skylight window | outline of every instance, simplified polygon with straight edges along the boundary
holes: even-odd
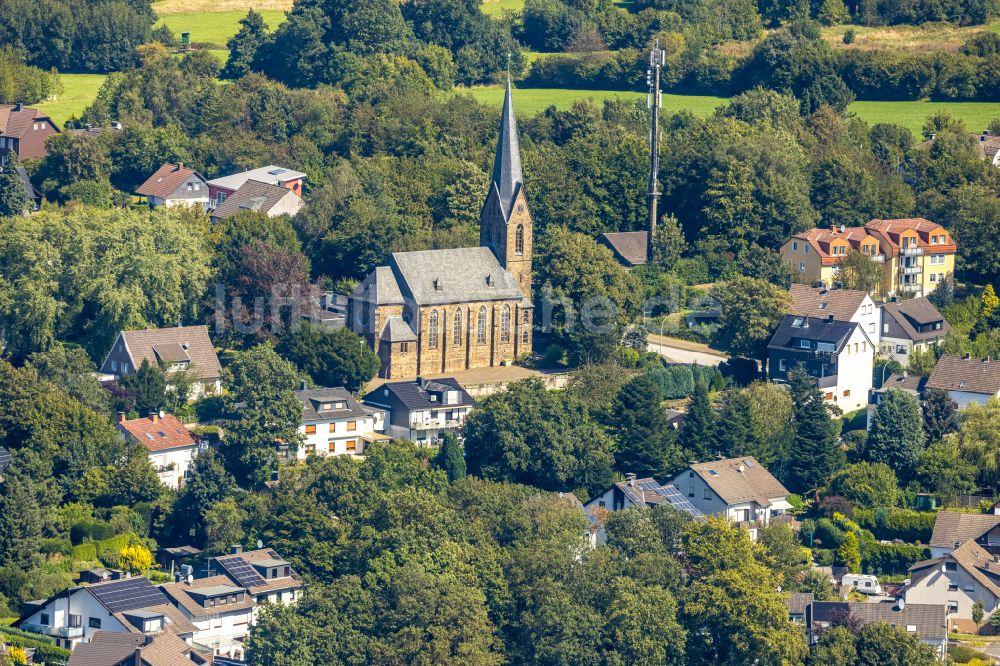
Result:
[[[153,441],[155,439],[153,435],[152,434],[147,432],[145,435],[150,441]]]
[[[717,470],[713,469],[709,469],[711,470],[708,470],[710,475],[713,476],[718,476],[718,474]]]

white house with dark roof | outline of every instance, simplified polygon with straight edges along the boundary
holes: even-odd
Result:
[[[18,628],[51,636],[59,646],[71,649],[78,643],[88,641],[99,631],[138,634],[155,634],[167,631],[189,642],[195,633],[195,626],[177,610],[160,588],[152,585],[146,577],[132,577],[88,585],[69,587],[46,600],[24,604],[27,612],[13,625]]]
[[[221,393],[221,366],[205,325],[180,327],[124,331],[120,332],[100,369],[100,373],[109,379],[118,379],[123,375],[135,372],[145,359],[151,365],[158,365],[164,369],[169,379],[171,373],[185,372],[192,381],[191,399],[210,394]]]
[[[756,525],[766,526],[775,518],[786,515],[793,507],[787,500],[790,492],[751,456],[700,463],[693,463],[671,480],[670,485],[678,489],[698,511],[706,515],[720,515],[750,529],[751,538],[756,539]]]
[[[860,323],[838,321],[831,315],[824,319],[787,314],[768,344],[768,371],[771,381],[788,382],[789,373],[799,367],[813,377],[826,402],[833,403],[846,412],[865,407],[868,403],[872,380],[876,348]]]
[[[157,472],[160,482],[171,488],[181,488],[188,477],[195,457],[208,446],[191,433],[180,420],[170,414],[161,414],[154,413],[149,416],[130,420],[126,419],[124,413],[120,413],[115,427],[126,441],[143,446],[146,450],[151,464]]]
[[[960,357],[946,355],[939,358],[927,382],[925,387],[945,390],[957,404],[959,409],[964,409],[974,402],[984,406],[989,399],[1000,397],[1000,362],[989,358],[983,359],[974,358],[969,354]]]
[[[458,434],[468,414],[477,402],[454,378],[442,378],[427,380],[419,378],[415,381],[386,383],[364,396],[364,404],[386,412],[385,434],[394,439],[408,439],[424,445],[438,442],[448,432]]]
[[[815,287],[799,284],[792,284],[789,291],[792,302],[791,314],[819,319],[828,319],[831,315],[838,321],[858,323],[873,343],[878,343],[880,332],[880,312],[868,292],[858,290],[838,289],[829,289],[825,287]]]
[[[670,506],[689,515],[693,518],[703,518],[704,514],[675,486],[661,484],[651,477],[637,478],[635,474],[626,474],[626,480],[614,484],[603,493],[592,498],[583,508],[585,514],[593,525],[594,543],[606,543],[606,534],[602,514],[637,507]]]
[[[881,314],[881,337],[879,341],[879,349],[882,354],[890,357],[904,365],[908,364],[914,351],[924,351],[944,340],[951,330],[951,326],[933,304],[925,297],[885,303],[879,306]]]
[[[971,621],[974,603],[982,601],[985,616],[989,617],[1000,605],[1000,565],[996,561],[995,557],[974,541],[970,539],[952,552],[931,559],[915,563],[909,570],[910,582],[899,592],[907,603],[929,603],[946,605],[949,622],[960,620]],[[962,630],[975,632],[975,628],[967,626]]]
[[[298,450],[296,458],[303,461],[310,455],[363,455],[366,443],[385,437],[380,432],[384,430],[385,412],[358,402],[348,390],[341,388],[304,389],[295,393],[303,407],[303,416],[299,431],[303,436],[303,444]]]

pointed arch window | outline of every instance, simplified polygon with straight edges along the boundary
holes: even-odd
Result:
[[[515,236],[515,253],[518,255],[524,255],[524,226],[520,224],[516,227]]]
[[[478,312],[477,323],[477,344],[486,344],[487,312],[485,306],[481,306]]]
[[[509,305],[505,304],[502,309],[501,313],[500,338],[502,343],[506,343],[510,342],[510,325],[511,311]]]
[[[428,318],[428,348],[437,348],[438,344],[438,313],[436,309],[432,310]]]
[[[530,311],[522,311],[521,333],[522,337],[522,344],[527,344],[530,342],[531,322],[531,316]]]
[[[461,309],[456,309],[454,317],[453,334],[453,342],[454,346],[458,347],[462,346],[463,331],[462,324],[462,314]]]

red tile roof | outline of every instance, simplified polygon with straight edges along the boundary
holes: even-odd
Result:
[[[147,417],[118,422],[118,426],[151,452],[193,446],[198,443],[195,438],[175,416],[166,413],[162,418],[158,417]]]
[[[14,105],[0,105],[0,135],[13,138],[21,138],[25,132],[37,121],[43,119],[50,123],[58,132],[58,128],[47,115],[34,108],[23,107],[19,112]]]
[[[173,193],[187,181],[193,175],[198,175],[196,171],[181,164],[164,164],[136,190],[136,194],[162,198],[166,198]]]
[[[935,252],[946,253],[954,253],[957,249],[953,240],[940,225],[923,218],[910,218],[886,220],[873,219],[863,227],[849,227],[815,228],[795,234],[791,238],[807,242],[820,257],[823,265],[834,265],[842,259],[842,255],[830,255],[830,244],[837,239],[845,239],[853,250],[858,250],[863,240],[870,239],[878,240],[880,253],[884,253],[891,257],[898,256],[900,234],[910,229],[917,233],[917,246],[923,248],[932,248]],[[946,237],[947,243],[931,244],[931,238],[939,233]]]

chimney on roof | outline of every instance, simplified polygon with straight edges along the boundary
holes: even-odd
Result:
[[[159,418],[159,414],[157,412],[153,411],[148,414],[148,419],[154,423],[158,422]]]
[[[834,316],[833,314],[829,314],[827,320],[830,324],[831,323],[834,321]]]
[[[118,411],[116,416],[117,418],[117,422],[120,423],[124,423],[126,420],[126,412],[122,411]]]
[[[177,169],[175,170],[179,171],[183,169],[184,167],[184,163],[179,161],[177,164]]]
[[[964,359],[967,360],[971,360],[971,353],[967,352],[964,355]]]
[[[302,380],[300,383],[300,390],[305,391],[308,387],[307,382],[306,380]]]
[[[746,468],[743,462],[740,462],[737,468],[737,469],[740,474],[744,473]]]
[[[241,544],[233,544],[230,548],[230,554],[239,554],[243,552],[243,548]]]
[[[15,112],[19,112],[23,110],[23,106],[22,102],[18,101],[20,102],[16,102],[13,111]]]
[[[625,474],[627,483],[630,487],[634,487],[636,478],[636,474],[630,472]]]
[[[903,370],[902,375],[902,376],[905,380],[908,376],[908,372],[907,370]]]

